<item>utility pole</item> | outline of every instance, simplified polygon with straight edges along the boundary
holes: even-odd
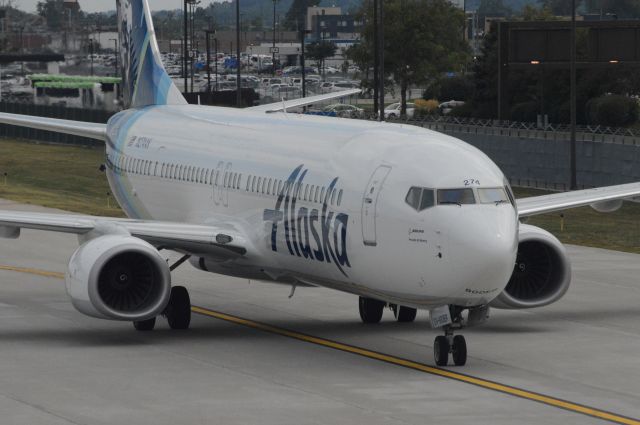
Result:
[[[570,87],[571,95],[570,104],[571,126],[570,155],[570,190],[577,190],[577,172],[576,143],[577,107],[577,86],[576,53],[576,0],[572,0],[572,6],[571,37],[570,43],[571,45],[570,56]]]
[[[236,0],[236,58],[237,62],[236,79],[237,88],[236,93],[236,103],[237,107],[242,107],[241,81],[241,59],[240,55],[241,51],[240,46],[240,35],[241,31],[240,22],[240,0]]]

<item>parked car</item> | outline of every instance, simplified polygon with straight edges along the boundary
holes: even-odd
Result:
[[[384,115],[386,119],[392,118],[399,118],[401,115],[401,103],[393,103],[385,108]],[[407,108],[406,113],[408,118],[413,118],[415,114],[415,103],[407,103]]]
[[[355,106],[350,104],[334,104],[328,106],[323,109],[323,112],[330,113],[335,113],[335,116],[346,118],[364,118],[364,109]]]
[[[441,103],[438,107],[439,110],[442,115],[446,115],[448,114],[456,107],[464,105],[466,103],[463,101],[458,101],[453,100]]]

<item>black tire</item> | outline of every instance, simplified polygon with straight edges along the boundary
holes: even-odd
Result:
[[[434,359],[437,366],[447,366],[450,348],[448,340],[446,337],[441,335],[435,338],[434,345]]]
[[[467,359],[467,347],[465,338],[461,335],[456,335],[453,340],[452,355],[455,366],[465,366]]]
[[[189,328],[191,317],[191,306],[189,294],[186,288],[180,286],[176,286],[171,289],[170,301],[165,311],[165,313],[167,320],[171,329],[178,330],[184,330]]]
[[[382,317],[384,306],[385,308],[385,302],[377,300],[368,298],[360,297],[359,300],[359,311],[362,322],[370,324],[379,323]]]
[[[156,323],[156,319],[155,317],[150,319],[142,321],[135,321],[133,322],[134,328],[138,331],[152,331],[154,328]]]
[[[415,319],[417,314],[417,310],[413,308],[401,306],[396,306],[394,309],[394,314],[398,322],[405,323],[413,322]]]

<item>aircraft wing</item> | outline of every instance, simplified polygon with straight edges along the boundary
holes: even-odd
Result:
[[[91,138],[106,142],[107,136],[106,124],[102,124],[76,121],[48,118],[33,116],[4,113],[0,113],[0,124],[6,124],[56,132]]]
[[[159,248],[171,249],[193,253],[208,253],[224,258],[234,258],[245,255],[248,251],[248,242],[243,233],[231,224],[221,223],[209,225],[201,225],[156,221],[122,219],[107,217],[97,217],[85,215],[74,215],[12,211],[0,211],[0,237],[15,238],[19,236],[19,229],[33,229],[74,234],[87,237],[94,237],[110,234],[120,234],[131,235],[142,239]]]
[[[285,111],[286,109],[305,106],[317,103],[341,98],[361,93],[361,89],[352,89],[344,91],[335,92],[314,96],[274,103],[256,106],[245,109],[258,112],[272,113]]]
[[[640,183],[632,183],[628,184],[604,187],[539,196],[517,199],[518,212],[520,217],[525,217],[589,205],[619,200],[629,199],[640,196]]]

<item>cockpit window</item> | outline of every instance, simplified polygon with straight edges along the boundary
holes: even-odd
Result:
[[[434,206],[434,192],[432,189],[416,187],[412,187],[409,191],[405,199],[406,203],[417,211],[422,211],[429,208]]]
[[[494,204],[505,203],[510,203],[507,194],[503,188],[478,188],[478,195],[480,203],[485,204],[496,203]]]
[[[514,194],[510,185],[506,181],[505,189],[509,199],[511,203],[514,207],[516,207],[516,203]]]
[[[438,190],[438,204],[440,205],[453,204],[457,205],[470,204],[475,204],[476,202],[474,194],[472,189],[468,188],[464,189],[442,189]]]

